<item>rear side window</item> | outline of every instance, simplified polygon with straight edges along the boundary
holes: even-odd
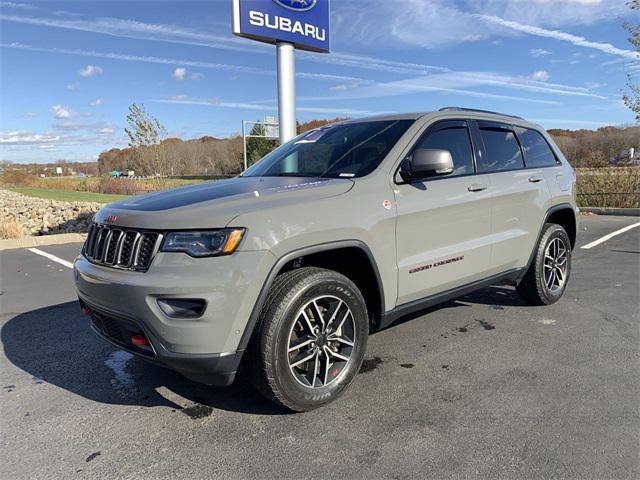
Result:
[[[440,149],[447,150],[451,153],[454,164],[454,169],[453,173],[447,176],[470,174],[474,172],[472,148],[469,133],[467,127],[458,126],[454,127],[446,127],[431,133],[418,144],[416,148],[429,149]]]
[[[478,172],[489,172],[518,169],[524,168],[524,162],[519,144],[514,132],[509,129],[498,127],[486,127],[480,126],[480,133],[485,149],[485,153],[478,162]]]
[[[522,128],[518,130],[518,136],[521,142],[523,148],[527,167],[539,167],[552,166],[557,164],[556,158],[549,145],[540,132],[530,129]]]

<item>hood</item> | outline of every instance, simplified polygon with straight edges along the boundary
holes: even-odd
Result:
[[[343,194],[352,189],[353,181],[344,179],[292,177],[236,177],[231,179],[188,186],[134,197],[107,205],[96,214],[96,221],[103,223],[108,221],[118,226],[157,229],[223,227],[241,213],[267,208],[288,202],[302,203]]]

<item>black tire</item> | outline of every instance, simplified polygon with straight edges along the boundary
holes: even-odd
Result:
[[[563,227],[557,224],[548,223],[543,226],[543,233],[537,246],[534,258],[528,270],[523,278],[516,288],[519,295],[531,305],[549,305],[558,301],[562,296],[568,283],[571,271],[571,259],[572,255],[570,239]],[[545,257],[547,250],[556,238],[566,247],[566,269],[564,272],[562,285],[554,285],[553,280],[551,289],[547,284],[544,273],[547,269],[554,268],[549,266],[554,264],[547,258],[547,267],[545,267]],[[557,241],[554,245],[558,245]]]
[[[261,313],[258,326],[252,341],[252,355],[255,361],[252,367],[253,383],[266,398],[291,410],[301,412],[315,409],[338,398],[351,383],[359,370],[365,353],[368,335],[368,315],[366,305],[362,295],[354,283],[345,276],[334,271],[312,267],[303,267],[279,275],[274,282]],[[355,345],[348,347],[350,358],[337,373],[332,372],[333,378],[324,375],[325,382],[329,378],[328,384],[323,384],[321,379],[312,374],[314,387],[303,385],[297,376],[295,368],[290,366],[292,353],[289,352],[291,331],[301,325],[301,311],[311,301],[324,296],[342,300],[341,312],[346,312],[346,306],[352,311],[350,317],[345,313],[343,318],[348,318]],[[300,350],[307,353],[315,343]],[[317,346],[318,354],[323,359],[319,346]],[[335,367],[327,366],[327,371]]]

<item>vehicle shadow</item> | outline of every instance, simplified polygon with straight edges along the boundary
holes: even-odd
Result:
[[[139,405],[148,407],[165,406],[188,414],[201,415],[202,407],[244,413],[267,415],[277,415],[290,413],[263,398],[248,382],[245,375],[238,375],[235,383],[228,387],[215,387],[203,385],[189,380],[177,373],[125,353],[101,339],[90,329],[88,319],[80,314],[78,301],[73,301],[30,311],[18,315],[6,322],[1,331],[0,335],[5,355],[10,362],[30,375],[35,383],[47,382],[88,399],[107,404]],[[492,287],[402,318],[385,330],[426,314],[449,308],[469,307],[472,303],[496,306],[520,306],[524,304],[513,290],[506,287]]]
[[[384,331],[425,315],[444,309],[467,307],[474,305],[485,305],[490,306],[496,309],[502,309],[505,307],[521,307],[527,305],[525,301],[520,298],[513,287],[503,286],[491,286],[463,296],[453,300],[420,310],[402,317],[381,331]]]
[[[182,409],[174,395],[182,397],[188,401],[216,409],[266,415],[279,415],[287,412],[263,398],[241,377],[230,387],[211,387],[191,381],[177,373],[125,353],[101,339],[91,330],[87,317],[81,315],[78,302],[74,301],[31,311],[18,315],[4,324],[0,334],[5,355],[10,362],[33,377],[34,383],[47,382],[81,396],[101,403],[149,406],[165,406],[178,410]]]

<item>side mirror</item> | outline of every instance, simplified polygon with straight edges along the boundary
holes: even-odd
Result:
[[[407,182],[418,180],[430,177],[451,174],[454,170],[453,160],[451,154],[448,150],[436,149],[416,149],[410,158],[407,158],[403,164],[400,173],[403,180]]]

